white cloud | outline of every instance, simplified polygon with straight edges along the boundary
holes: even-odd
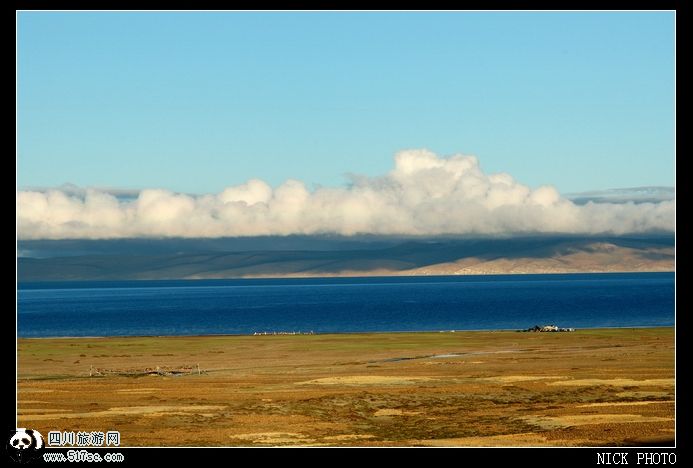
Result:
[[[657,231],[672,231],[674,227],[675,200],[668,200],[656,203],[590,203],[578,205],[563,197],[552,187],[545,186],[532,190],[505,173],[487,175],[482,172],[475,157],[460,155],[442,158],[427,150],[408,150],[396,154],[394,170],[379,179],[353,175],[350,186],[339,188],[319,188],[310,192],[301,181],[289,180],[274,189],[262,180],[253,179],[242,185],[227,188],[218,194],[194,196],[160,189],[143,189],[136,198],[118,198],[108,191],[64,189],[18,192],[17,209],[20,239],[164,237],[210,237],[333,233],[345,235],[362,234],[425,235],[448,234],[610,233],[617,234]]]

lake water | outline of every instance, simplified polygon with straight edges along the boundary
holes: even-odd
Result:
[[[546,324],[577,328],[668,326],[674,325],[674,273],[619,273],[613,274],[518,275],[481,276],[214,280],[22,283],[18,288],[18,333],[20,337],[150,335],[251,334],[255,332],[369,332],[447,330],[516,329]]]

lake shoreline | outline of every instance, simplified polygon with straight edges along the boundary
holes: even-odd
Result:
[[[114,335],[92,336],[51,336],[31,337],[17,336],[18,340],[85,339],[134,338],[179,338],[232,337],[253,336],[257,337],[272,336],[320,336],[327,337],[333,335],[337,336],[344,335],[377,335],[400,334],[426,334],[449,333],[493,333],[498,332],[535,333],[520,329],[457,329],[455,330],[423,330],[352,332],[303,333],[275,333],[260,334],[246,333],[232,334],[228,333],[216,334],[146,335]],[[675,325],[642,325],[639,326],[584,327],[578,328],[571,332],[536,332],[539,333],[573,333],[580,330],[602,330],[647,329],[670,328],[675,329]]]
[[[357,280],[361,279],[370,280],[396,280],[407,279],[418,280],[429,278],[436,280],[443,279],[449,279],[452,283],[456,279],[467,280],[475,278],[491,278],[496,279],[508,276],[509,280],[525,277],[537,277],[546,276],[550,277],[590,275],[604,275],[661,274],[676,274],[675,269],[651,269],[649,270],[578,271],[524,272],[474,273],[450,274],[397,274],[323,275],[293,275],[277,276],[271,275],[265,276],[261,275],[236,277],[212,278],[168,278],[114,279],[91,280],[77,279],[72,280],[68,279],[40,280],[17,281],[17,289],[24,289],[28,286],[35,286],[39,285],[54,286],[76,284],[122,283],[123,285],[167,283],[177,283],[193,285],[197,283],[201,284],[206,282],[222,284],[226,282],[242,281],[280,281],[287,280],[292,281],[309,280],[313,281],[328,280]]]

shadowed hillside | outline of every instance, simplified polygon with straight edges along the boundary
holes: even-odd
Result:
[[[536,237],[504,239],[367,240],[347,242],[343,239],[315,241],[313,250],[309,238],[285,239],[280,244],[284,249],[252,249],[258,243],[239,243],[235,241],[196,244],[190,241],[176,244],[180,250],[174,251],[166,247],[167,240],[151,241],[151,248],[133,242],[129,251],[127,242],[112,246],[112,254],[96,241],[77,246],[72,244],[65,248],[66,256],[60,256],[60,241],[51,246],[25,243],[19,246],[29,252],[52,248],[55,253],[47,258],[20,257],[18,261],[18,276],[21,281],[71,280],[160,279],[185,279],[299,276],[424,275],[530,273],[637,271],[672,271],[674,267],[674,238],[670,235],[647,237]],[[264,245],[269,245],[271,238],[267,238]]]

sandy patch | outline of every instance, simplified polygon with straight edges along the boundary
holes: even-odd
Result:
[[[131,389],[119,389],[115,391],[119,393],[133,394],[137,394],[150,393],[161,390],[160,388],[135,388]]]
[[[584,425],[601,424],[640,423],[653,422],[672,421],[674,418],[664,417],[645,416],[637,414],[591,414],[589,415],[571,415],[551,417],[545,416],[528,416],[519,418],[530,424],[539,426],[543,429],[553,429]]]
[[[674,379],[652,379],[638,380],[623,378],[618,379],[583,379],[567,380],[556,382],[552,382],[547,385],[579,386],[596,386],[600,385],[619,386],[674,386]]]
[[[59,413],[67,411],[72,411],[68,409],[46,409],[32,408],[27,410],[34,412],[38,414],[51,413]],[[19,413],[20,415],[24,415],[22,410],[20,409]]]
[[[329,436],[322,438],[326,441],[345,441],[358,440],[374,438],[374,435],[367,434],[363,435],[359,434],[341,434],[343,435]]]
[[[420,414],[420,412],[414,411],[406,411],[399,409],[379,409],[373,414],[377,417],[384,416],[412,416]]]
[[[577,405],[577,407],[595,407],[618,406],[638,406],[654,404],[663,403],[674,403],[674,400],[662,400],[660,401],[654,400],[650,401],[624,402],[609,402],[591,403],[587,404]]]
[[[299,433],[277,432],[263,432],[261,433],[250,433],[231,435],[230,438],[244,440],[250,440],[255,443],[271,445],[282,444],[302,444],[314,442],[314,439],[309,438]]]
[[[415,377],[393,376],[342,376],[338,377],[330,377],[311,380],[297,383],[297,385],[406,385],[433,380],[429,377]]]
[[[510,375],[506,376],[499,376],[483,378],[477,379],[480,380],[497,383],[511,383],[528,381],[547,380],[554,380],[565,379],[568,377],[562,376],[543,376],[521,375]]]
[[[225,408],[225,406],[199,405],[151,405],[147,406],[115,407],[103,411],[99,411],[78,413],[69,413],[64,410],[42,410],[36,413],[28,413],[18,415],[24,419],[30,419],[31,421],[52,419],[73,418],[81,418],[108,417],[116,415],[168,416],[171,415],[189,415],[193,414],[202,416],[211,417],[215,415],[215,411]],[[48,412],[61,411],[61,413],[49,414],[42,414]]]

